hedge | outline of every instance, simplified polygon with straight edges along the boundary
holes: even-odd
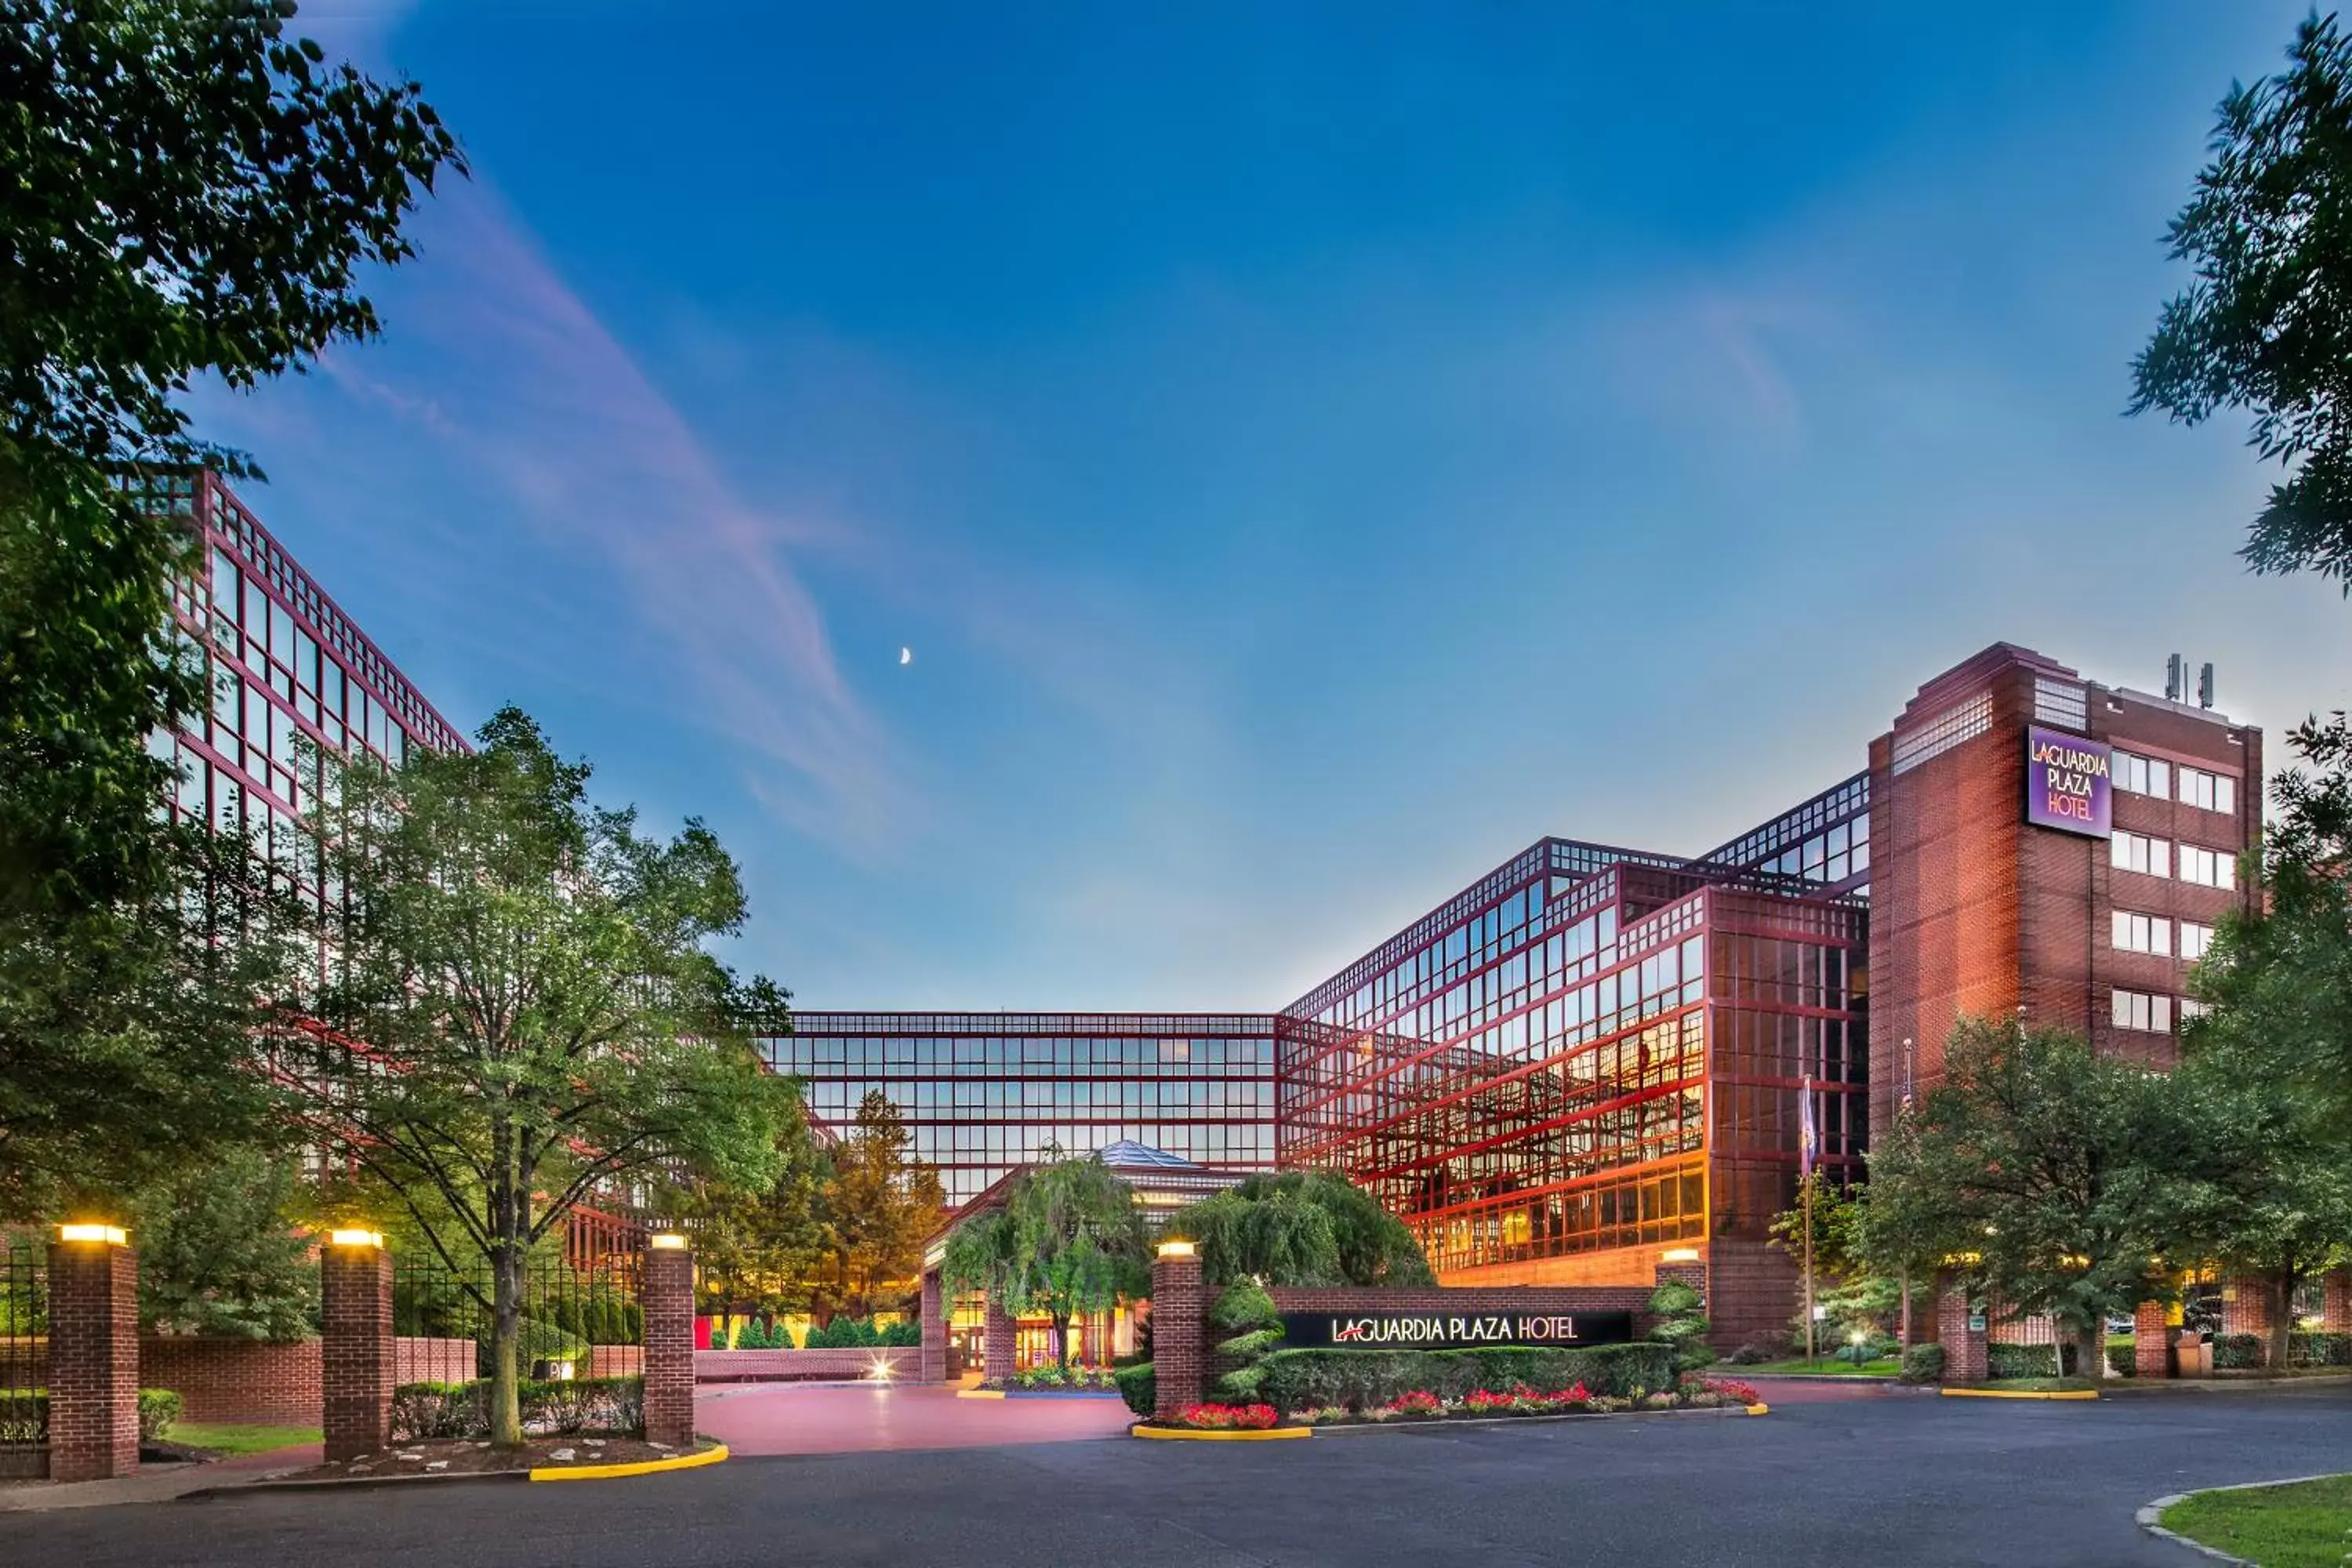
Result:
[[[2060,1350],[2055,1344],[1991,1342],[1987,1345],[1987,1373],[1990,1379],[2053,1378],[2060,1374]]]
[[[1384,1404],[1407,1392],[1424,1391],[1444,1398],[1458,1398],[1475,1390],[1506,1392],[1522,1384],[1547,1392],[1582,1384],[1593,1394],[1625,1397],[1635,1391],[1672,1390],[1677,1381],[1676,1349],[1665,1342],[1642,1342],[1575,1348],[1503,1348],[1442,1351],[1380,1350],[1294,1350],[1273,1352],[1259,1363],[1264,1400],[1286,1412],[1335,1405],[1360,1409]]]
[[[2213,1367],[2218,1370],[2250,1370],[2259,1368],[2263,1363],[2264,1352],[2264,1338],[2260,1335],[2240,1333],[2217,1335],[2211,1340]]]
[[[644,1389],[641,1376],[520,1382],[518,1392],[523,1430],[528,1434],[642,1436],[644,1428]],[[392,1424],[396,1441],[432,1438],[482,1438],[489,1435],[488,1379],[461,1384],[417,1383],[399,1385],[393,1393]]]
[[[0,1443],[36,1446],[47,1442],[49,1394],[46,1388],[0,1389]],[[141,1439],[147,1441],[161,1439],[182,1415],[185,1405],[181,1394],[171,1390],[142,1388],[137,1391],[137,1410]]]
[[[1151,1363],[1145,1362],[1116,1369],[1114,1375],[1116,1384],[1129,1408],[1139,1416],[1149,1418],[1156,1413],[1156,1378]]]

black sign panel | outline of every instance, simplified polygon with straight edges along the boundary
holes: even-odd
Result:
[[[1382,1349],[1463,1349],[1486,1347],[1567,1347],[1626,1342],[1633,1339],[1632,1313],[1626,1310],[1560,1312],[1527,1310],[1504,1312],[1465,1312],[1346,1310],[1282,1313],[1286,1348]]]

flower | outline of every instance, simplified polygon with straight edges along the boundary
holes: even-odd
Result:
[[[1433,1393],[1426,1391],[1412,1391],[1398,1395],[1385,1407],[1395,1415],[1434,1416],[1444,1413],[1444,1402]]]
[[[1186,1406],[1179,1414],[1179,1423],[1184,1426],[1205,1430],[1262,1430],[1274,1426],[1278,1419],[1277,1412],[1269,1405],[1260,1404],[1240,1406],[1211,1403],[1203,1403]]]

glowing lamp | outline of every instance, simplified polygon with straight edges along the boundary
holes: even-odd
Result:
[[[70,1223],[58,1226],[59,1239],[63,1242],[100,1243],[116,1246],[126,1245],[126,1233],[121,1227],[101,1223]]]
[[[1666,1249],[1661,1256],[1661,1261],[1667,1263],[1690,1263],[1699,1261],[1700,1252],[1696,1247],[1682,1247]]]
[[[1156,1255],[1161,1258],[1184,1258],[1195,1257],[1196,1251],[1194,1244],[1190,1240],[1171,1239],[1160,1243]]]
[[[380,1249],[384,1245],[382,1232],[362,1228],[337,1228],[330,1232],[330,1243],[337,1247]]]
[[[670,1232],[653,1233],[647,1241],[650,1247],[662,1250],[685,1250],[688,1246],[688,1238],[683,1233]]]

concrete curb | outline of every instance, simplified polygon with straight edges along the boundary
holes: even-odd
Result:
[[[529,1471],[520,1469],[455,1474],[436,1473],[376,1476],[344,1479],[271,1479],[200,1488],[179,1495],[175,1501],[197,1501],[268,1492],[319,1492],[390,1489],[474,1483],[519,1483],[530,1479]]]
[[[1356,1422],[1338,1423],[1308,1428],[1321,1435],[1333,1435],[1412,1430],[1514,1426],[1578,1421],[1611,1420],[1632,1416],[1753,1416],[1769,1414],[1769,1405],[1756,1405],[1643,1411],[1573,1412],[1489,1417],[1417,1418],[1385,1422]]]
[[[1133,1437],[1160,1440],[1215,1441],[1259,1441],[1310,1438],[1316,1435],[1316,1429],[1308,1426],[1281,1426],[1255,1429],[1194,1429],[1158,1426],[1138,1422],[1129,1429]]]
[[[1940,1391],[1943,1397],[2048,1401],[2085,1402],[2097,1400],[2102,1396],[2098,1390],[2055,1390],[2052,1391],[2002,1390],[1948,1387]]]
[[[619,1479],[694,1468],[725,1462],[730,1457],[730,1449],[722,1443],[707,1449],[651,1460],[597,1465],[541,1467],[524,1472],[531,1482],[562,1482]]]
[[[2260,1568],[2256,1563],[2191,1539],[2164,1527],[2160,1522],[2163,1513],[2172,1507],[2203,1493],[2261,1489],[2314,1480],[2335,1479],[2339,1472],[2208,1488],[2159,1498],[2137,1510],[2135,1521],[2146,1533],[2172,1542],[2213,1561],[2243,1568]]]

